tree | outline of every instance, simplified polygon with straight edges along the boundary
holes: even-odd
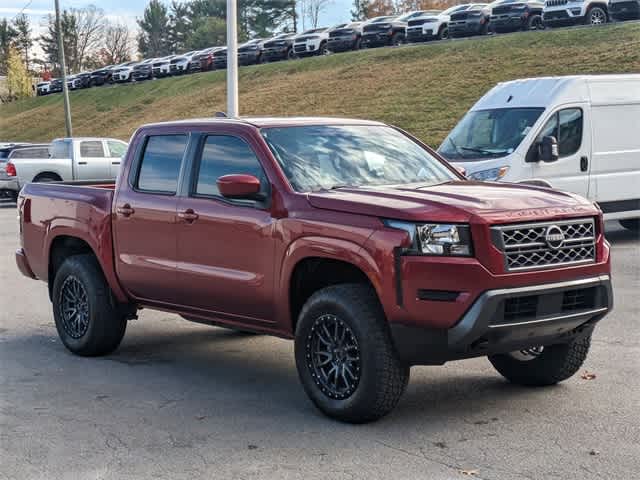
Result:
[[[85,66],[85,60],[87,56],[95,52],[101,45],[103,41],[106,24],[104,11],[92,5],[86,7],[78,9],[71,9],[70,14],[76,19],[73,23],[73,55],[69,65],[72,72],[77,72],[82,70]]]
[[[26,98],[32,95],[32,81],[20,54],[14,46],[8,48],[7,67],[7,86],[9,93],[9,99],[12,100]]]
[[[217,45],[224,45],[226,41],[226,23],[223,19],[215,17],[207,17],[199,22],[197,27],[189,36],[185,48],[192,50],[197,50],[206,48]]]
[[[353,0],[353,8],[351,11],[351,16],[353,21],[363,21],[370,18],[369,12],[370,6],[370,0]]]
[[[396,13],[396,6],[392,0],[372,0],[369,5],[368,12],[371,18],[375,17],[380,16],[392,15]]]
[[[187,4],[179,3],[175,0],[173,0],[170,6],[168,39],[173,53],[176,53],[184,51],[188,38],[191,32],[191,22],[189,16],[189,8]]]
[[[146,58],[157,57],[167,55],[169,50],[169,45],[167,36],[169,24],[169,19],[166,6],[158,0],[151,0],[143,12],[143,18],[137,21],[141,31],[138,38],[138,47],[142,55]]]
[[[77,49],[77,40],[76,33],[77,29],[76,22],[76,17],[66,10],[61,11],[61,26],[65,57],[67,64],[67,69],[70,70],[70,66],[76,64],[75,56]],[[48,62],[56,66],[53,73],[57,76],[61,76],[61,70],[58,58],[57,25],[54,16],[50,14],[47,18],[46,23],[46,30],[38,40]]]
[[[29,52],[34,43],[31,34],[32,32],[28,15],[22,14],[16,17],[13,23],[16,33],[15,41],[14,41],[16,49],[21,53],[27,70],[29,70]]]
[[[304,0],[302,4],[303,11],[302,12],[303,17],[307,19],[311,26],[310,28],[318,28],[319,18],[321,13],[325,12],[326,10],[332,2],[332,0]]]
[[[131,34],[128,26],[123,23],[109,23],[106,27],[104,37],[104,46],[99,53],[103,64],[120,64],[131,60]]]
[[[17,33],[5,18],[0,20],[0,74],[6,74],[7,70],[7,62],[10,48],[14,41],[16,37]]]

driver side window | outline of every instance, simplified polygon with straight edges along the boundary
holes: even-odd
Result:
[[[549,119],[538,136],[536,141],[539,145],[545,136],[554,136],[558,143],[558,149],[560,158],[574,154],[578,151],[582,143],[583,123],[583,114],[581,108],[568,108],[555,113]]]

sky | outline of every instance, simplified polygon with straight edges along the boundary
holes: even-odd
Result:
[[[124,22],[135,28],[137,18],[141,17],[148,0],[110,0],[106,1],[94,0],[60,0],[60,8],[79,8],[93,4],[103,9],[109,18]],[[17,15],[22,12],[30,17],[35,36],[40,33],[42,20],[48,13],[53,13],[54,5],[54,0],[0,0],[0,18],[6,18],[11,21]],[[350,10],[353,0],[330,0],[330,4],[320,18],[320,25],[331,25],[350,20]],[[165,0],[166,5],[171,2],[169,0]]]

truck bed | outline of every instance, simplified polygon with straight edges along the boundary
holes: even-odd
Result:
[[[35,277],[47,281],[50,261],[49,254],[53,242],[65,242],[65,236],[80,238],[95,252],[109,281],[117,283],[114,272],[111,212],[115,185],[113,181],[98,180],[90,181],[55,182],[47,183],[32,183],[25,185],[21,192],[18,205],[23,227],[21,233],[24,254]]]

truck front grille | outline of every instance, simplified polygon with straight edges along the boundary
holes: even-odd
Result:
[[[568,0],[547,0],[545,4],[548,7],[552,7],[566,5],[568,2]]]
[[[595,224],[592,218],[565,221],[509,225],[492,227],[492,237],[495,245],[503,252],[506,271],[517,271],[550,268],[559,266],[592,263],[596,261],[595,234]]]

